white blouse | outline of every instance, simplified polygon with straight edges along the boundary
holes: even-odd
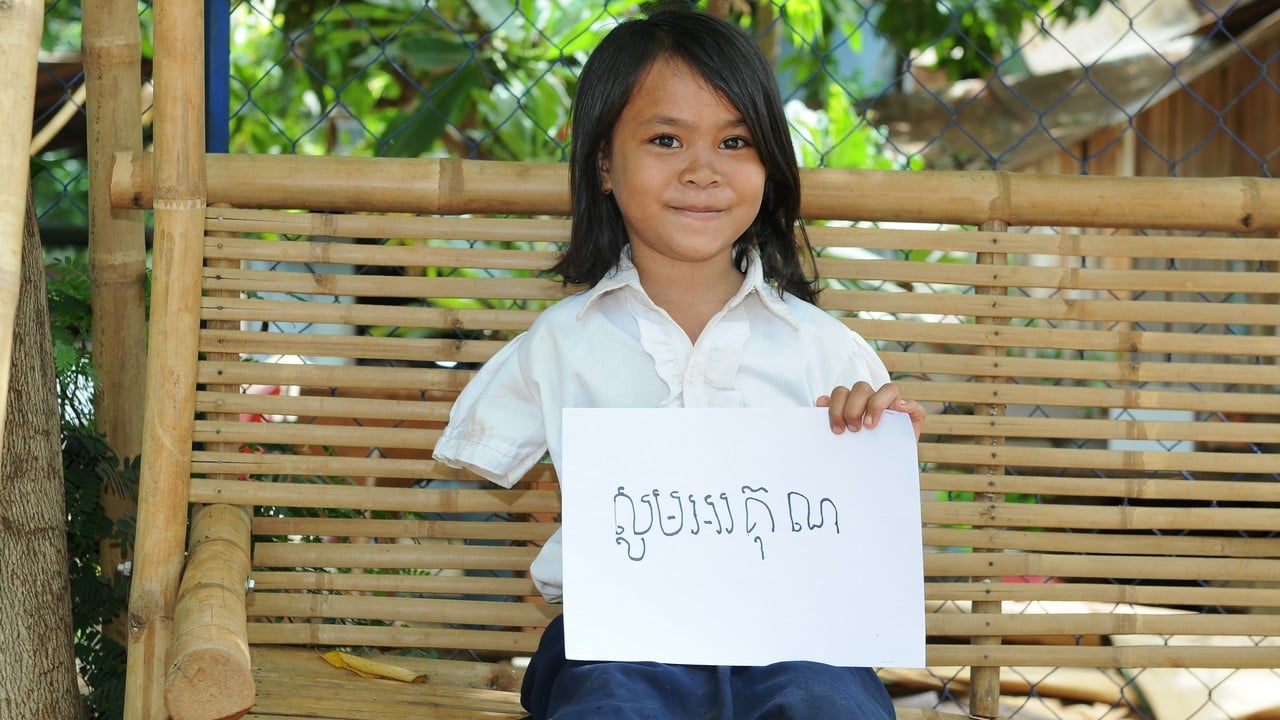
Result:
[[[503,487],[511,487],[548,452],[558,471],[561,464],[561,414],[563,408],[807,407],[839,385],[865,381],[877,388],[890,381],[885,366],[868,343],[838,320],[813,305],[772,288],[764,280],[759,257],[753,250],[742,286],[693,343],[668,314],[651,301],[641,286],[627,247],[617,266],[593,288],[565,299],[544,311],[528,331],[513,339],[486,363],[461,394],[433,454],[435,459],[454,467],[466,468]],[[536,585],[550,603],[562,600],[561,548],[559,531],[544,546],[530,569]]]

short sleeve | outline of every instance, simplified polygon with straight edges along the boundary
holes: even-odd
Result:
[[[449,422],[434,450],[434,459],[452,467],[467,469],[503,487],[511,487],[545,454],[547,447],[545,424],[538,396],[529,383],[521,357],[527,333],[513,339],[488,361],[465,388],[451,410]]]
[[[878,389],[891,381],[890,375],[883,361],[867,340],[855,332],[850,331],[852,344],[850,361],[856,369],[865,371],[867,382],[873,387]],[[854,379],[861,379],[851,371],[849,378]]]

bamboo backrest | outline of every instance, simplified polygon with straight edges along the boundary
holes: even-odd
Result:
[[[1280,667],[1280,511],[1280,304],[1280,240],[1275,239],[1277,182],[1234,179],[1171,181],[820,170],[805,172],[809,237],[819,253],[823,306],[875,343],[905,393],[931,408],[921,449],[929,665],[972,667],[975,686],[999,680],[999,667]],[[431,461],[430,452],[453,399],[478,367],[543,307],[572,291],[541,273],[567,235],[564,167],[450,161],[426,173],[435,189],[421,193],[424,161],[341,163],[312,158],[213,158],[209,162],[209,200],[245,206],[207,208],[199,276],[171,279],[201,288],[199,318],[163,331],[188,336],[199,353],[191,396],[188,498],[195,511],[169,657],[170,712],[188,697],[228,696],[229,671],[214,690],[187,666],[238,667],[242,645],[410,649],[441,659],[501,662],[529,654],[558,607],[542,604],[525,572],[540,543],[556,528],[558,497],[552,468],[538,465],[514,490],[500,490]],[[145,163],[126,156],[117,167],[116,202],[147,205]],[[513,688],[518,668],[505,675],[488,667],[467,682]],[[311,187],[273,190],[273,178],[299,172]],[[218,174],[250,161],[255,171],[225,183]]]

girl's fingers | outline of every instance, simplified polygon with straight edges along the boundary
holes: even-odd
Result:
[[[886,409],[906,413],[910,418],[918,441],[927,412],[918,402],[902,398],[900,388],[891,382],[874,391],[868,383],[860,381],[849,387],[835,387],[830,394],[818,397],[814,404],[829,409],[829,420],[832,432],[838,434],[848,430],[856,432],[863,427],[874,428]]]

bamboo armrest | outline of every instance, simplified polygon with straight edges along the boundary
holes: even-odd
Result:
[[[169,655],[172,659],[165,680],[165,702],[174,720],[211,720],[241,716],[254,705],[256,695],[247,640],[246,593],[250,567],[249,545],[251,515],[247,507],[218,504],[198,507],[192,519],[189,558],[181,582],[174,620],[174,641]]]

